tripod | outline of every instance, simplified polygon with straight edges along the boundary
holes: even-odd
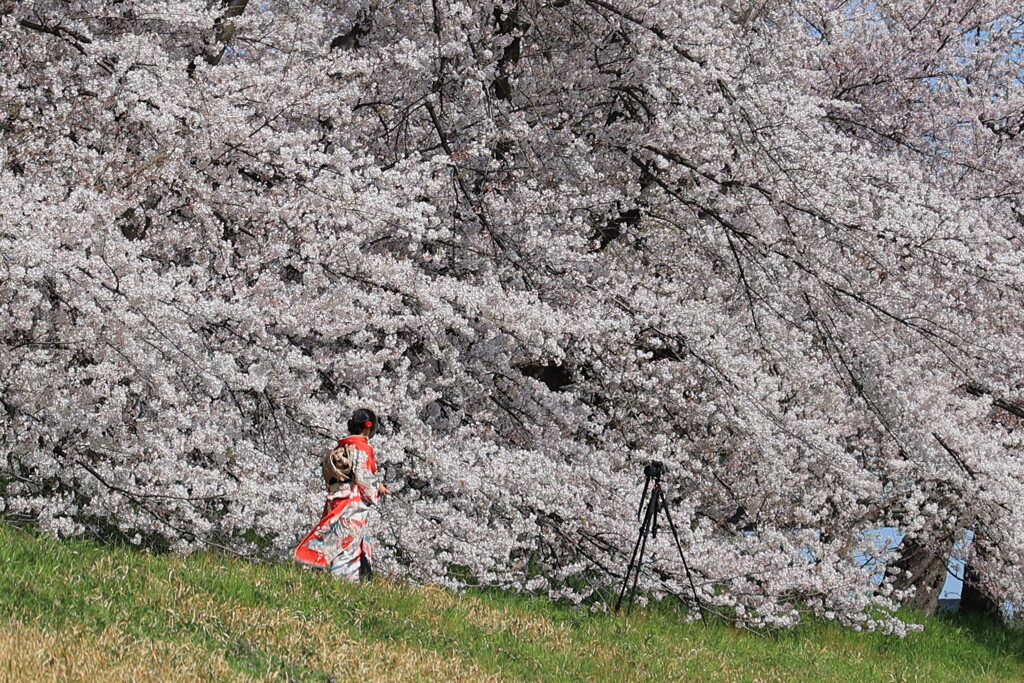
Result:
[[[698,611],[703,615],[703,611],[688,564],[685,558],[677,530],[671,516],[670,510],[661,485],[661,478],[664,472],[664,464],[658,461],[653,461],[644,468],[645,483],[637,513],[637,520],[643,518],[639,533],[615,607],[616,613],[620,608],[633,576],[632,587],[629,591],[629,606],[627,613],[633,604],[648,538],[656,538],[658,530],[658,512],[663,511],[682,561]],[[646,512],[644,513],[644,501],[647,500]],[[647,501],[648,490],[652,491]]]

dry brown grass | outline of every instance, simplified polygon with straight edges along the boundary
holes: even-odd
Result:
[[[304,614],[295,610],[275,609],[239,605],[183,585],[157,580],[150,585],[144,610],[173,635],[191,634],[206,647],[154,638],[136,638],[113,626],[97,634],[80,629],[67,630],[0,624],[0,681],[212,681],[257,680],[232,670],[227,657],[251,658],[267,664],[267,676],[304,669],[311,678],[322,680],[347,680],[354,676],[383,681],[419,681],[437,678],[454,681],[494,681],[502,679],[484,671],[454,651],[444,654],[407,643],[359,642],[337,626],[329,613]]]
[[[232,670],[223,658],[196,646],[161,640],[134,638],[114,626],[97,633],[72,628],[59,630],[3,623],[0,627],[0,680],[13,682],[84,681],[243,681],[252,680]]]
[[[221,611],[208,599],[192,599],[177,607],[174,618],[181,625],[220,640],[225,651],[256,652],[271,655],[289,669],[298,659],[314,678],[344,680],[354,677],[386,681],[417,681],[437,679],[459,681],[500,681],[454,654],[448,657],[403,643],[358,643],[324,622],[312,622],[287,613],[236,607]],[[56,629],[0,624],[0,681],[247,681],[260,679],[234,672],[224,657],[199,646],[152,638],[133,637],[113,626],[97,634],[79,629]],[[267,677],[274,677],[276,667],[272,666]]]

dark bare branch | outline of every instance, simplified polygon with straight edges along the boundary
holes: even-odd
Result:
[[[19,26],[31,30],[52,35],[62,39],[81,54],[87,54],[84,45],[93,42],[90,38],[77,31],[70,29],[59,24],[50,26],[26,19],[19,21]]]

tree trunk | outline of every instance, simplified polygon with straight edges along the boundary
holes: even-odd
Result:
[[[972,542],[972,552],[965,567],[964,576],[964,581],[959,608],[959,612],[977,614],[1001,620],[1002,612],[999,603],[984,589],[982,577],[970,560],[978,554],[984,552],[976,537]]]
[[[901,557],[893,566],[901,570],[894,582],[894,587],[900,591],[913,587],[917,590],[903,602],[904,606],[920,610],[929,616],[934,614],[947,572],[947,559],[936,554],[931,550],[913,540],[905,538],[900,547]]]

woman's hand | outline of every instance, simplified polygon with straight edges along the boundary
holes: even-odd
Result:
[[[389,491],[387,487],[383,484],[379,484],[377,490],[378,495],[384,495],[389,493]]]

